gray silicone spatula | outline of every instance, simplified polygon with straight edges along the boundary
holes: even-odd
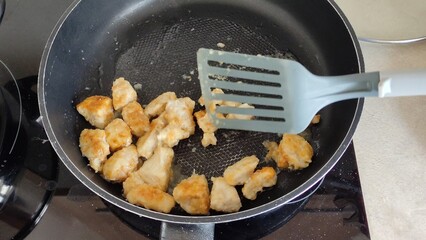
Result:
[[[318,76],[311,73],[301,64],[292,60],[242,54],[206,49],[199,49],[197,53],[198,70],[202,93],[208,114],[212,117],[214,124],[219,128],[281,133],[298,133],[303,131],[310,123],[315,114],[324,107],[332,103],[344,100],[365,97],[380,97],[403,96],[426,95],[426,71],[397,72],[389,73],[378,72],[362,73],[338,76]],[[247,103],[255,106],[255,108],[241,108],[230,106],[223,106],[211,107],[214,99],[242,103]],[[254,116],[253,120],[227,119],[217,115],[218,113],[229,114],[247,115]],[[221,88],[225,94],[211,93],[213,88]]]

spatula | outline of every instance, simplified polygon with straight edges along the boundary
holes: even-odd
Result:
[[[198,71],[201,88],[207,111],[216,126],[221,128],[254,131],[284,133],[300,133],[308,126],[316,113],[329,104],[344,100],[366,97],[384,97],[403,96],[426,95],[426,71],[396,72],[388,73],[380,72],[361,73],[337,76],[318,76],[311,73],[302,65],[298,61],[220,51],[200,48],[197,53]],[[230,105],[226,106],[215,104],[222,101],[248,103],[256,108],[241,108]],[[255,116],[252,120],[232,119],[223,118],[224,114]],[[211,92],[216,88],[222,89],[225,94]]]

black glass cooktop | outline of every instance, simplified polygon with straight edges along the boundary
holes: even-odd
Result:
[[[36,96],[37,70],[45,42],[57,20],[72,0],[22,0],[20,1],[7,1],[6,13],[0,28],[0,58],[4,76],[14,75],[16,81],[9,77],[1,77],[0,126],[9,126],[1,129],[0,141],[4,143],[0,153],[0,239],[20,238],[33,239],[92,239],[147,239],[158,238],[161,223],[127,213],[117,208],[111,207],[76,180],[56,157],[44,134],[39,116]],[[257,217],[235,222],[215,225],[215,239],[369,239],[369,234],[353,145],[351,144],[342,158],[335,167],[320,184],[293,203]]]

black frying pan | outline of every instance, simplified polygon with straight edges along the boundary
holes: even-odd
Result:
[[[111,203],[136,214],[170,223],[191,224],[204,224],[209,230],[214,223],[233,221],[263,213],[282,205],[303,193],[322,178],[337,162],[350,141],[360,116],[363,100],[353,100],[336,103],[322,110],[322,122],[309,130],[310,140],[316,152],[312,163],[306,170],[295,172],[280,172],[276,186],[260,194],[255,201],[243,200],[243,207],[238,213],[222,214],[212,212],[211,216],[189,216],[177,207],[169,214],[158,213],[129,204],[122,196],[121,185],[107,182],[87,166],[87,160],[82,157],[78,144],[78,138],[82,129],[90,127],[75,109],[75,105],[86,97],[95,94],[109,95],[113,79],[123,76],[133,84],[142,83],[142,90],[138,91],[139,102],[145,104],[164,91],[175,91],[179,97],[188,96],[195,100],[201,95],[196,70],[196,51],[200,48],[217,48],[217,42],[225,43],[224,50],[237,51],[244,53],[293,57],[306,66],[311,72],[321,75],[338,75],[363,71],[362,57],[356,38],[349,24],[334,2],[323,0],[265,0],[261,1],[235,0],[142,0],[112,1],[86,0],[76,2],[69,8],[56,27],[45,48],[39,74],[39,103],[44,124],[51,143],[63,162],[76,177],[97,194]],[[219,130],[218,135],[218,146],[205,149],[200,146],[201,131],[197,130],[196,134],[189,140],[182,141],[175,149],[175,164],[182,175],[189,176],[193,170],[208,177],[221,175],[226,167],[244,156],[255,154],[261,158],[267,153],[261,144],[264,140],[280,140],[276,134]],[[190,76],[191,71],[195,71],[190,82],[184,75]]]

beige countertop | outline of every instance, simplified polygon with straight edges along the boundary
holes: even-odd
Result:
[[[356,152],[371,238],[375,240],[384,239],[426,239],[426,229],[426,135],[426,96],[421,97],[413,97],[378,99],[366,99],[362,116],[354,138],[354,144]],[[407,69],[422,68],[426,69],[426,40],[415,44],[399,45],[385,45],[366,43],[361,43],[365,61],[366,71]]]
[[[361,119],[354,137],[354,143],[370,233],[373,240],[426,239],[426,102],[426,96],[413,97],[378,99],[366,99]],[[426,35],[426,2],[422,0],[335,0],[348,18],[358,36],[362,37],[389,40],[397,40],[422,37]],[[379,44],[360,42],[365,62],[366,71],[406,70],[413,69],[426,69],[426,39],[420,42],[408,44]]]

